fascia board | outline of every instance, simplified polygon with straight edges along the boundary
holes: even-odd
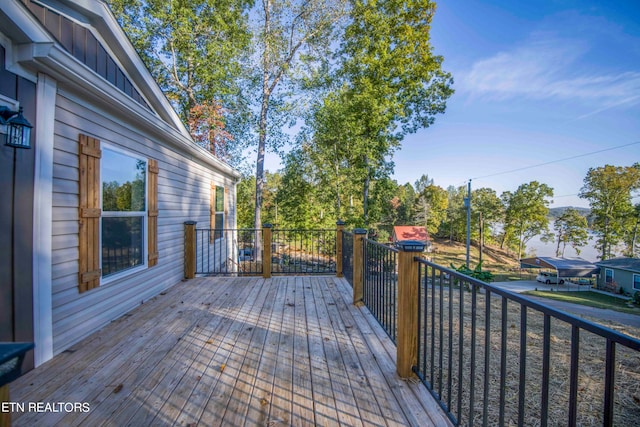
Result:
[[[230,166],[218,159],[206,150],[194,143],[190,136],[186,136],[147,109],[142,108],[134,101],[119,90],[114,90],[113,86],[80,63],[58,44],[45,43],[43,44],[24,44],[17,46],[16,57],[22,66],[35,72],[42,71],[54,77],[58,82],[58,87],[70,87],[74,91],[82,91],[83,97],[118,119],[130,121],[159,140],[167,142],[184,155],[193,159],[199,159],[206,164],[222,173],[238,178],[241,174]]]
[[[10,0],[0,2],[0,22],[3,34],[8,37],[16,44],[36,42],[37,43],[52,42],[54,41],[48,32],[44,29],[33,15],[27,10],[25,6],[18,1],[14,0]]]
[[[169,142],[182,153],[198,159],[220,172],[239,179],[241,175],[238,171],[214,156],[208,151],[194,143],[183,124],[154,80],[153,80],[130,43],[122,31],[117,31],[126,41],[125,45],[129,47],[133,56],[146,73],[139,74],[145,81],[139,88],[151,89],[155,96],[148,101],[158,101],[164,106],[163,110],[172,118],[167,122],[161,119],[152,112],[142,108],[134,101],[80,63],[61,47],[28,10],[17,0],[0,2],[0,24],[3,24],[0,36],[7,39],[7,61],[10,66],[8,70],[27,78],[33,79],[36,74],[41,71],[49,74],[64,85],[80,88],[90,95],[94,103],[118,117],[130,118],[160,140]],[[112,20],[111,25],[120,28],[105,4],[92,0],[82,0],[75,2],[62,0],[70,8],[81,6],[89,17],[108,15]],[[141,70],[136,65],[135,70]],[[107,31],[113,35],[114,31]],[[148,91],[143,95],[148,96]]]

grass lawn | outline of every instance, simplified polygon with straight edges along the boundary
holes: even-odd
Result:
[[[626,300],[596,292],[586,291],[577,292],[545,291],[528,291],[523,294],[528,295],[541,297],[598,308],[615,310],[621,312],[640,315],[640,308],[633,306]]]

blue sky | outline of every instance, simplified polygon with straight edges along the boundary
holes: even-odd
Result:
[[[444,68],[453,74],[456,92],[449,101],[446,114],[438,116],[434,125],[406,138],[401,149],[394,156],[396,180],[400,183],[412,182],[425,173],[439,186],[462,185],[472,178],[472,188],[489,187],[501,194],[533,179],[553,187],[555,196],[552,206],[588,206],[588,202],[577,197],[588,169],[605,165],[627,166],[640,161],[640,1],[605,1],[543,0],[526,2],[507,0],[479,1],[439,1],[431,32],[434,51],[445,57]],[[558,160],[581,156],[570,160]],[[521,169],[517,172],[500,173]]]
[[[628,166],[640,160],[640,0],[440,0],[432,25],[431,37],[434,53],[444,56],[444,68],[453,74],[455,94],[448,101],[446,113],[437,117],[434,125],[407,137],[393,157],[395,168],[394,178],[401,184],[414,182],[425,173],[440,187],[465,185],[472,178],[472,188],[491,187],[499,195],[504,191],[515,191],[519,185],[535,180],[553,187],[555,196],[551,206],[588,206],[588,201],[577,197],[588,169],[606,165]],[[268,155],[265,167],[273,171],[280,167],[276,156]]]

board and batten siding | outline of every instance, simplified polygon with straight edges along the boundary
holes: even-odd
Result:
[[[235,182],[233,178],[212,170],[202,163],[186,157],[174,148],[150,137],[118,119],[90,108],[70,94],[60,90],[57,95],[54,131],[52,238],[52,280],[53,354],[58,354],[93,332],[180,281],[184,273],[184,221],[191,220],[206,228],[210,220],[210,186],[213,182],[228,189],[229,224],[235,224]],[[138,271],[120,279],[103,282],[97,288],[81,293],[78,288],[79,254],[78,220],[79,190],[79,138],[81,134],[89,135],[107,144],[148,159],[155,159],[158,163],[158,193],[157,242],[159,256],[157,265]]]

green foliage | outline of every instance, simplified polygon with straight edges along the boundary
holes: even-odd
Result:
[[[494,277],[492,273],[488,271],[482,271],[482,262],[480,262],[473,270],[469,269],[465,264],[456,267],[451,263],[450,267],[460,273],[471,277],[484,282],[489,283],[493,281]]]
[[[300,91],[305,89],[306,85],[300,85],[298,91],[294,93],[287,85],[299,81],[308,81],[308,77],[324,67],[326,63],[328,49],[333,41],[334,28],[344,15],[344,0],[311,0],[303,2],[277,1],[262,1],[261,7],[255,9],[258,24],[254,30],[257,53],[260,61],[255,61],[254,73],[259,81],[260,91],[255,98],[259,101],[259,117],[257,125],[258,141],[258,155],[256,163],[256,184],[255,221],[256,227],[261,223],[264,183],[264,160],[267,147],[279,150],[285,138],[282,129],[285,124],[293,121],[295,109],[290,106],[292,102],[301,100]]]
[[[510,237],[514,237],[518,242],[518,258],[521,258],[527,242],[537,235],[542,234],[548,231],[548,222],[549,202],[546,198],[553,197],[553,189],[536,181],[533,181],[529,183],[520,185],[515,192],[504,192],[501,197],[506,208],[505,215],[504,234],[503,243]]]
[[[635,205],[633,210],[628,217],[627,233],[625,238],[626,248],[624,255],[633,258],[637,257],[640,252],[640,243],[639,239],[640,223],[640,203]]]
[[[434,180],[431,178],[429,178],[428,174],[424,174],[417,180],[416,180],[414,185],[415,187],[415,191],[418,193],[422,193],[423,190],[427,187],[431,185],[434,185]]]
[[[437,234],[442,237],[449,237],[450,241],[464,241],[466,234],[466,212],[464,204],[464,200],[467,190],[465,187],[448,186],[447,189],[447,200],[446,218]]]
[[[220,105],[222,114],[216,122],[234,137],[225,141],[225,151],[230,153],[226,160],[234,160],[236,152],[242,148],[247,138],[248,101],[242,92],[245,68],[243,64],[250,49],[251,34],[248,25],[248,12],[253,4],[253,0],[107,0],[109,6],[153,76],[185,123],[191,123],[190,117],[195,107],[209,105],[213,102]],[[214,133],[221,134],[215,129],[211,129]],[[198,119],[207,121],[207,117]]]
[[[335,228],[336,218],[328,214],[326,206],[318,196],[322,189],[314,185],[312,166],[301,150],[294,150],[287,155],[278,193],[275,199],[278,207],[278,226],[284,228],[307,229],[316,228]]]
[[[415,215],[415,203],[416,195],[412,185],[408,183],[398,186],[397,183],[394,191],[394,195],[390,201],[387,212],[385,213],[384,220],[389,227],[396,225],[405,225],[413,223]]]
[[[236,209],[237,215],[237,227],[241,229],[243,228],[248,229],[253,228],[254,225],[253,220],[254,211],[253,206],[255,199],[255,177],[246,175],[244,175],[237,184],[236,191],[236,201],[237,205]]]
[[[430,235],[435,235],[446,218],[447,214],[448,201],[448,193],[440,187],[430,184],[423,188],[423,189],[417,197],[416,201],[414,221],[417,224],[424,225]]]
[[[143,174],[138,174],[133,182],[129,181],[122,183],[115,181],[107,182],[103,182],[102,191],[102,211],[119,211],[124,212],[141,211],[145,211],[145,179]]]
[[[337,64],[331,80],[330,92],[316,105],[308,121],[312,156],[317,165],[325,165],[326,173],[321,179],[327,183],[326,189],[333,193],[338,215],[344,215],[344,201],[357,196],[362,207],[365,224],[373,224],[378,213],[372,211],[375,200],[370,200],[373,183],[384,180],[391,174],[392,165],[387,161],[405,135],[432,124],[436,115],[444,112],[446,100],[452,93],[450,75],[442,70],[442,58],[433,54],[429,38],[430,23],[434,10],[434,3],[422,0],[404,1],[389,0],[373,2],[354,0],[351,4],[350,18],[337,57]]]
[[[587,219],[579,213],[576,209],[568,208],[554,221],[554,229],[556,233],[557,242],[556,253],[556,257],[564,256],[565,247],[568,243],[572,246],[578,255],[580,254],[580,247],[585,245],[588,240],[587,223]]]
[[[480,188],[472,191],[471,216],[471,239],[479,241],[481,225],[483,229],[483,236],[486,241],[497,241],[497,237],[495,234],[495,228],[504,221],[505,210],[501,200],[496,194],[495,190],[488,188]]]
[[[628,219],[633,218],[634,209],[631,200],[632,193],[640,188],[640,162],[627,167],[608,165],[596,168],[590,168],[584,180],[584,184],[580,192],[580,197],[589,200],[593,222],[593,230],[598,236],[597,245],[600,251],[600,258],[604,260],[614,256],[613,248],[628,234],[633,223]]]
[[[640,305],[640,291],[635,291],[633,295],[633,303],[636,305]]]

